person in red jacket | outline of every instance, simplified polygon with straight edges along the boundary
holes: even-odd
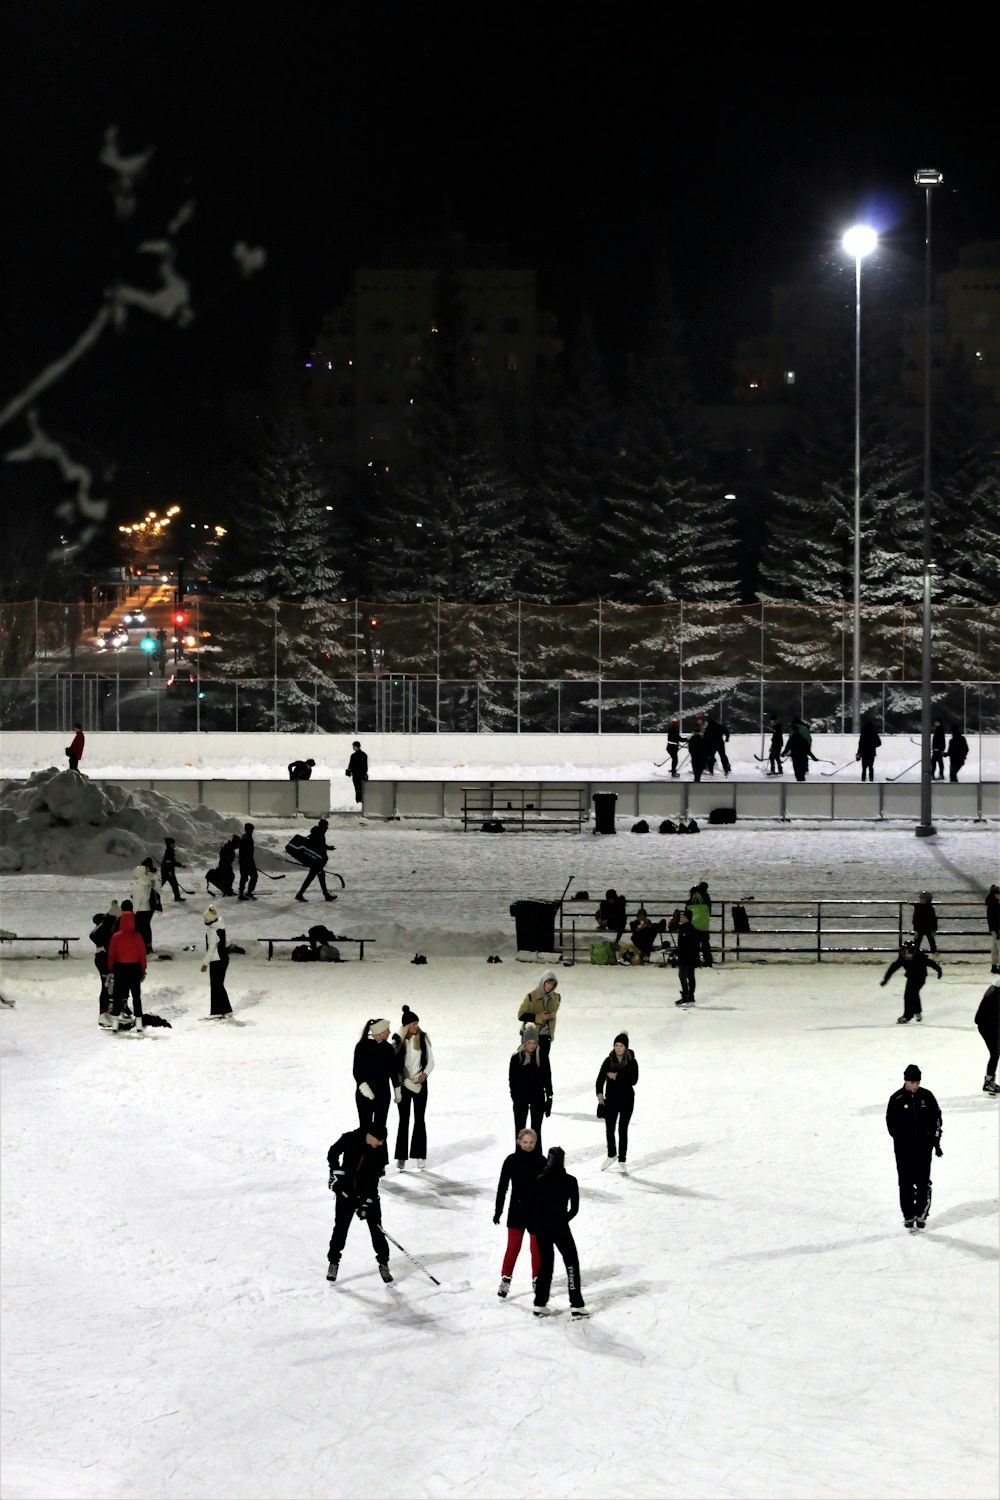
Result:
[[[107,1018],[107,1029],[118,1034],[122,1006],[127,996],[131,995],[134,1018],[134,1034],[141,1037],[144,1033],[143,1016],[141,1001],[141,984],[146,972],[147,960],[146,945],[140,933],[136,930],[134,912],[122,910],[118,931],[112,935],[108,948],[108,972],[113,978],[113,996],[110,1012]]]
[[[81,723],[74,723],[75,734],[71,744],[67,747],[65,752],[68,758],[69,769],[73,771],[77,770],[84,751],[85,737]]]

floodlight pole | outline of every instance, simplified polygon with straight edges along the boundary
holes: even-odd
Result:
[[[943,175],[935,169],[920,169],[914,175],[915,184],[925,189],[926,212],[925,225],[924,405],[923,524],[921,749],[921,774],[920,819],[915,831],[917,837],[936,835],[932,820],[932,774],[931,751],[932,717],[932,645],[931,588],[934,565],[932,557],[931,408],[931,321],[932,299],[931,204],[933,188],[941,183]]]

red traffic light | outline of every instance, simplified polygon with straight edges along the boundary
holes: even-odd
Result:
[[[176,625],[180,626],[186,623],[186,614],[180,611],[175,613],[173,618]]]
[[[371,617],[369,622],[371,627],[377,627],[379,623],[378,618],[374,617]]]

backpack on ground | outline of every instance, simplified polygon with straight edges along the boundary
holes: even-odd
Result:
[[[590,958],[592,964],[601,965],[615,965],[617,961],[616,945],[609,940],[594,942],[590,947]]]
[[[291,956],[291,960],[297,962],[312,962],[314,957],[313,950],[307,945],[300,945],[292,949]]]
[[[658,830],[660,834],[676,834],[678,830],[676,825],[671,819],[666,819],[661,822]]]
[[[689,834],[696,834],[700,832],[699,824],[692,818],[689,822],[687,826],[683,831]]]
[[[730,807],[719,807],[711,810],[709,814],[709,823],[715,825],[735,823],[737,817],[735,809]]]
[[[500,820],[492,819],[484,822],[481,826],[481,831],[489,833],[505,833],[504,824]]]
[[[751,931],[748,914],[744,905],[736,903],[732,905],[731,910],[732,925],[735,933],[748,933]]]
[[[631,832],[636,833],[649,833],[650,829],[647,820],[640,820],[632,826]]]

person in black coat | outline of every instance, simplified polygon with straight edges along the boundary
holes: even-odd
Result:
[[[782,753],[783,729],[781,721],[773,715],[768,723],[772,734],[769,746],[768,775],[779,775],[782,771],[781,757]]]
[[[957,782],[959,772],[964,765],[968,756],[969,750],[968,743],[964,735],[958,728],[954,728],[947,749],[950,772],[949,778],[951,782]]]
[[[794,716],[792,724],[782,756],[791,760],[796,781],[805,781],[810,760],[817,760],[811,749],[811,729],[799,716]]]
[[[100,977],[99,1006],[99,1018],[107,1013],[109,1005],[107,977],[108,973],[108,948],[112,937],[118,926],[119,912],[117,902],[112,902],[111,909],[105,913],[94,914],[92,918],[93,928],[89,937],[95,948],[94,963]]]
[[[318,880],[324,899],[332,902],[337,898],[329,892],[326,885],[325,872],[329,852],[333,851],[335,846],[326,844],[326,833],[329,825],[327,819],[321,819],[309,832],[302,846],[302,852],[308,865],[308,873],[294,899],[305,903],[305,893],[314,879]]]
[[[595,916],[596,925],[602,930],[615,933],[615,943],[619,943],[627,922],[627,899],[613,888],[609,888],[599,906]]]
[[[329,1171],[328,1187],[336,1196],[335,1222],[328,1250],[327,1281],[336,1281],[341,1257],[354,1216],[367,1223],[382,1280],[389,1284],[393,1280],[389,1267],[389,1246],[382,1229],[379,1183],[387,1164],[385,1138],[361,1128],[345,1132],[329,1149],[327,1158]]]
[[[933,958],[916,949],[911,941],[903,945],[897,958],[887,969],[881,984],[883,988],[895,972],[902,968],[905,974],[904,1013],[897,1019],[897,1024],[906,1024],[915,1017],[918,1022],[922,1020],[921,990],[926,980],[929,967],[935,969],[939,980],[943,977],[941,967]]]
[[[873,723],[866,718],[861,725],[856,760],[861,762],[861,781],[867,779],[873,782],[873,770],[876,753],[882,742]]]
[[[247,822],[244,826],[244,832],[238,839],[239,885],[239,900],[256,900],[254,893],[258,879],[258,873],[255,860],[254,825]]]
[[[904,1069],[904,1087],[890,1096],[886,1113],[887,1129],[893,1140],[899,1188],[899,1199],[905,1227],[923,1229],[930,1212],[932,1189],[930,1174],[932,1150],[939,1158],[943,1155],[940,1144],[942,1129],[941,1111],[933,1094],[920,1086],[921,1070],[916,1064],[910,1064]]]
[[[377,1135],[381,1142],[386,1140],[389,1105],[392,1098],[398,1104],[401,1098],[401,1087],[399,1079],[399,1061],[394,1050],[388,1043],[391,1028],[388,1019],[377,1018],[367,1021],[354,1051],[353,1074],[356,1084],[355,1100],[361,1129]]]
[[[675,941],[677,952],[677,967],[681,988],[680,998],[674,1003],[679,1006],[695,1004],[695,971],[699,961],[700,947],[699,935],[692,925],[689,911],[685,909],[679,913],[678,924],[675,934]]]
[[[646,912],[642,911],[630,925],[631,942],[638,951],[643,961],[647,962],[651,956],[657,936],[664,934],[667,926],[666,919],[653,923]]]
[[[510,1096],[512,1101],[515,1131],[519,1135],[530,1115],[531,1126],[535,1130],[541,1151],[541,1124],[543,1116],[550,1116],[553,1097],[549,1056],[540,1049],[537,1026],[529,1024],[524,1027],[521,1045],[511,1056],[508,1070]]]
[[[232,897],[234,893],[235,875],[234,865],[239,846],[239,837],[235,835],[220,847],[218,863],[217,867],[206,874],[206,883],[210,891],[213,886],[225,897]]]
[[[931,778],[944,780],[944,758],[946,746],[946,730],[939,719],[934,719],[931,741]]]
[[[578,1252],[569,1224],[579,1211],[579,1191],[577,1179],[565,1171],[565,1156],[562,1148],[554,1147],[548,1154],[546,1166],[538,1178],[529,1206],[529,1228],[534,1230],[539,1248],[540,1266],[535,1285],[534,1316],[543,1316],[547,1311],[554,1265],[554,1250],[558,1248],[566,1268],[570,1303],[573,1317],[587,1316],[582,1293]]]
[[[186,898],[181,894],[176,875],[176,869],[185,867],[176,859],[175,841],[172,837],[166,837],[164,841],[164,852],[162,856],[160,872],[161,888],[171,887],[175,902],[183,902]]]
[[[983,1085],[983,1092],[992,1095],[1000,1095],[1000,1088],[996,1081],[997,1064],[1000,1057],[1000,986],[992,985],[986,989],[975,1015],[975,1023],[989,1054],[986,1072]]]
[[[634,1109],[635,1089],[638,1079],[638,1065],[634,1054],[630,1049],[628,1033],[622,1032],[615,1037],[611,1052],[601,1063],[595,1084],[599,1105],[603,1108],[607,1142],[607,1157],[601,1168],[605,1170],[617,1160],[622,1174],[626,1173],[629,1122]]]
[[[688,749],[694,782],[700,782],[703,773],[706,768],[707,754],[704,737],[698,724],[688,737]]]
[[[913,908],[911,925],[915,935],[915,946],[919,951],[926,936],[931,954],[937,953],[936,933],[938,926],[938,918],[933,903],[932,892],[920,891],[917,903]]]
[[[289,779],[294,781],[301,780],[310,780],[315,763],[314,759],[292,761],[288,766]]]
[[[1000,974],[1000,885],[994,884],[990,887],[984,903],[988,930],[991,937],[991,974]]]
[[[729,776],[731,768],[725,749],[725,744],[729,739],[729,731],[723,727],[719,721],[710,715],[705,722],[703,732],[703,740],[706,756],[706,769],[710,774],[714,774],[715,760],[719,759],[725,776]]]
[[[679,719],[673,719],[669,725],[666,746],[671,767],[670,774],[673,778],[679,775],[677,767],[680,744],[687,744],[687,739],[681,735],[681,728]]]
[[[539,1175],[545,1164],[534,1129],[527,1127],[518,1132],[516,1150],[505,1158],[498,1183],[493,1223],[499,1225],[508,1188],[511,1192],[507,1221],[507,1246],[504,1256],[498,1294],[501,1299],[507,1297],[513,1273],[530,1217],[530,1202]],[[533,1285],[538,1274],[540,1263],[537,1240],[534,1232],[529,1232],[529,1245]]]
[[[362,787],[368,778],[368,756],[361,748],[360,742],[354,741],[352,745],[352,751],[345,774],[353,779],[356,803],[361,805],[363,801]]]

